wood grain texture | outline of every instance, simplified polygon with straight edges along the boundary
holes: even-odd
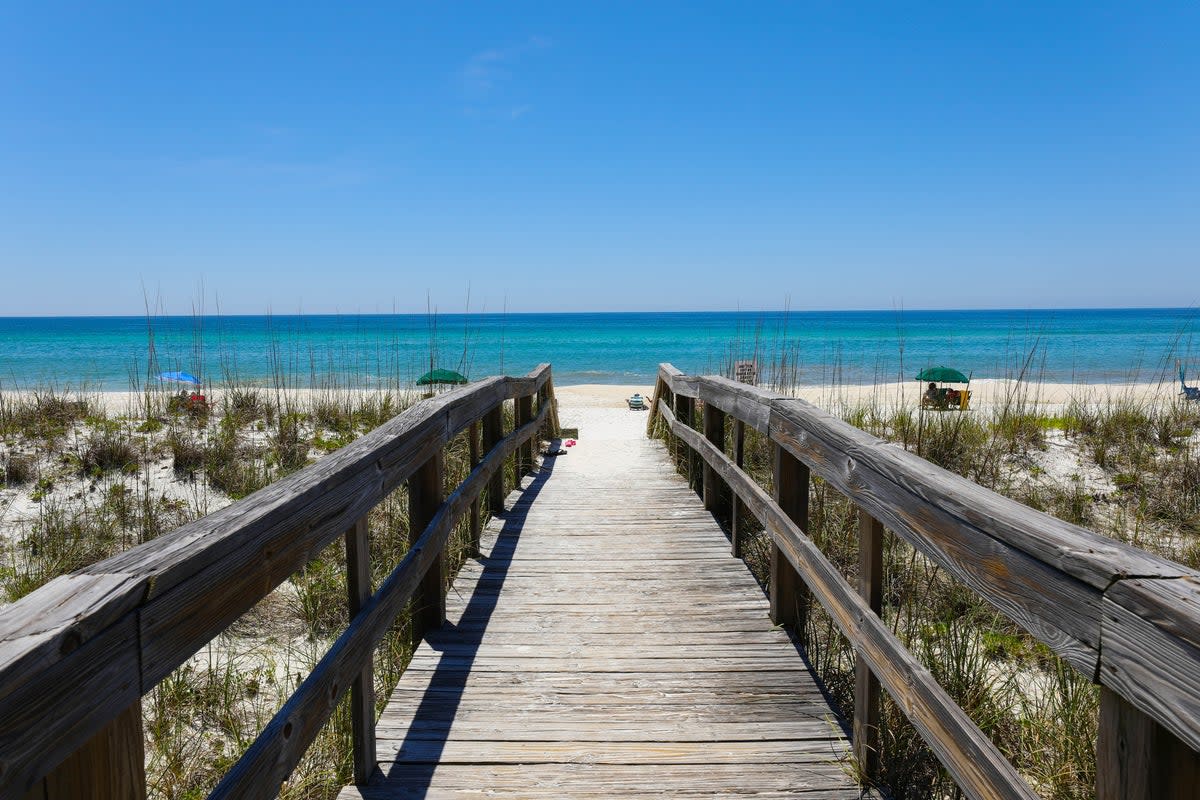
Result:
[[[482,421],[482,448],[484,453],[489,453],[504,439],[503,428],[503,406],[498,404],[484,414]],[[505,496],[503,470],[497,470],[488,483],[489,509],[490,513],[495,514],[503,513]]]
[[[703,497],[705,509],[711,512],[719,519],[726,519],[729,515],[729,493],[714,470],[706,464],[703,470]],[[726,422],[726,413],[715,406],[705,404],[703,412],[704,436],[717,447],[723,450],[725,442]]]
[[[354,778],[356,784],[366,784],[375,768],[376,760],[375,719],[375,696],[372,661],[368,661],[351,682],[351,726]],[[364,517],[345,533],[348,609],[351,622],[372,596],[368,520]]]
[[[1099,731],[1097,746],[1097,800],[1200,800],[1200,756],[1177,738],[1110,688],[1101,687]]]
[[[737,558],[742,557],[742,548],[743,528],[741,503],[737,495],[731,491],[731,511],[730,536],[731,554]],[[734,445],[734,461],[737,468],[742,468],[744,463],[745,435],[745,423],[738,418],[735,422]]]
[[[1195,750],[1200,750],[1200,593],[1200,578],[1180,578],[1171,580],[1131,579],[1116,582],[1106,594],[1103,603],[1102,655],[1099,682],[1117,692]]]
[[[514,462],[514,483],[519,484],[522,478],[531,470],[533,462],[533,447],[532,442],[526,442],[519,447]],[[532,397],[528,396],[515,398],[515,423],[518,428],[527,423],[533,417],[532,406]]]
[[[845,765],[850,746],[788,632],[771,625],[765,596],[743,563],[731,556],[722,530],[673,468],[662,445],[641,438],[597,443],[585,439],[568,457],[547,460],[532,482],[484,532],[483,557],[463,566],[448,597],[448,624],[423,642],[396,688],[378,726],[381,777],[368,787],[349,790],[344,796],[407,797],[467,796],[581,797],[644,796],[766,796],[861,797]],[[588,445],[620,452],[617,460],[588,458]]]
[[[442,452],[432,455],[414,474],[409,483],[409,548],[414,545],[437,514],[442,504],[444,487],[444,461]],[[427,632],[441,627],[445,619],[445,560],[440,548],[422,577],[418,589],[412,598],[411,617],[411,634],[415,646]]]
[[[44,778],[44,800],[107,800],[112,797],[125,800],[143,800],[146,796],[145,762],[141,702],[134,702],[84,745]]]
[[[806,584],[778,545],[773,542],[771,546],[769,587],[772,619],[778,624],[792,627],[803,641],[810,598]],[[808,467],[783,448],[776,445],[773,449],[773,481],[775,488],[775,499],[782,511],[802,530],[807,530],[809,522],[810,475]]]
[[[866,779],[872,781],[879,779],[880,755],[880,742],[879,727],[881,694],[878,680],[871,671],[870,666],[862,656],[856,654],[853,732],[854,749],[859,768]],[[859,564],[858,593],[877,617],[881,614],[884,571],[883,556],[884,527],[868,514],[859,510]]]

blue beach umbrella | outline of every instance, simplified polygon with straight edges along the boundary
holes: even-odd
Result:
[[[177,371],[167,371],[159,374],[158,379],[161,382],[172,382],[185,384],[189,384],[197,386],[201,385],[201,380],[187,372]]]

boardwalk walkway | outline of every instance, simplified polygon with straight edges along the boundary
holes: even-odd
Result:
[[[673,469],[661,444],[643,438],[644,415],[633,415],[627,423],[592,432],[565,456],[550,459],[485,534],[484,558],[464,566],[448,596],[448,624],[421,645],[378,724],[380,774],[370,787],[347,787],[341,798],[701,796],[852,798],[861,794],[849,775],[848,742],[787,633],[770,626],[767,600],[742,562],[731,557],[726,537]]]

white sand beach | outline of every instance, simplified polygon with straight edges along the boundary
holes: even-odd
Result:
[[[1047,414],[1060,413],[1074,402],[1100,407],[1119,402],[1141,404],[1170,404],[1181,397],[1177,382],[1147,383],[1044,383],[982,378],[970,382],[971,408],[985,413],[1013,400],[1019,400],[1028,408]],[[926,385],[916,381],[871,384],[801,385],[792,388],[787,393],[833,412],[867,404],[890,408],[906,405],[916,405]],[[653,395],[654,383],[640,384],[583,384],[556,386],[555,391],[561,406],[583,408],[627,408],[626,400],[636,392],[649,400]],[[92,400],[109,415],[136,418],[145,414],[146,394],[128,391],[84,391],[67,393]],[[298,408],[310,407],[314,402],[352,396],[359,397],[379,396],[389,393],[381,390],[288,388],[282,393]],[[227,387],[205,388],[207,400],[216,407],[231,389]],[[6,390],[0,394],[14,400],[32,397],[32,390]],[[277,394],[273,388],[257,387],[264,399],[274,400]],[[172,392],[159,390],[152,394],[163,401]],[[406,399],[414,399],[420,396],[414,389]]]
[[[1009,402],[1019,400],[1028,408],[1047,414],[1061,413],[1073,402],[1097,406],[1122,402],[1140,404],[1168,404],[1180,398],[1178,383],[1142,383],[1102,384],[1070,383],[1031,383],[1000,379],[976,379],[970,383],[971,409],[987,413]],[[866,385],[796,386],[788,393],[832,412],[869,404],[890,408],[904,405],[916,406],[926,385],[914,381]],[[622,384],[580,384],[555,388],[562,407],[597,408],[627,408],[626,400],[636,391],[648,399],[653,395],[654,385]]]

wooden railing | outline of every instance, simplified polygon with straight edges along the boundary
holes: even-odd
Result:
[[[1200,777],[1200,573],[1036,511],[979,486],[851,426],[805,402],[718,377],[689,377],[666,363],[659,368],[648,433],[661,421],[674,439],[677,458],[691,462],[691,475],[702,465],[705,506],[732,520],[733,551],[740,550],[739,518],[743,510],[759,520],[773,544],[769,586],[772,617],[780,624],[799,625],[811,592],[857,652],[853,734],[856,761],[870,779],[878,768],[879,685],[883,685],[963,791],[974,798],[1032,798],[1034,790],[881,620],[882,537],[888,529],[966,585],[1101,687],[1096,793],[1101,798],[1197,797]],[[857,592],[807,535],[810,476],[816,474],[859,506],[860,572]],[[769,437],[774,451],[774,498],[741,469],[745,425]],[[735,419],[734,458],[725,454],[726,423]],[[691,424],[702,412],[703,434]]]
[[[348,690],[351,694],[355,780],[364,784],[375,766],[372,651],[401,612],[412,600],[414,637],[441,625],[445,614],[443,550],[457,521],[467,513],[476,549],[480,532],[480,496],[486,485],[492,512],[504,510],[504,462],[513,454],[517,479],[532,468],[539,430],[558,427],[549,365],[542,365],[524,378],[495,377],[419,402],[373,432],[299,472],[225,508],[117,556],[52,581],[0,612],[0,797],[139,797],[145,795],[141,711],[141,697],[339,536],[345,535],[350,622],[342,634],[213,792],[213,797],[273,797]],[[367,513],[406,480],[409,486],[410,550],[376,591],[370,587]],[[465,429],[470,431],[471,472],[452,492],[443,498],[443,447]],[[504,435],[502,406],[513,399],[516,429]]]

